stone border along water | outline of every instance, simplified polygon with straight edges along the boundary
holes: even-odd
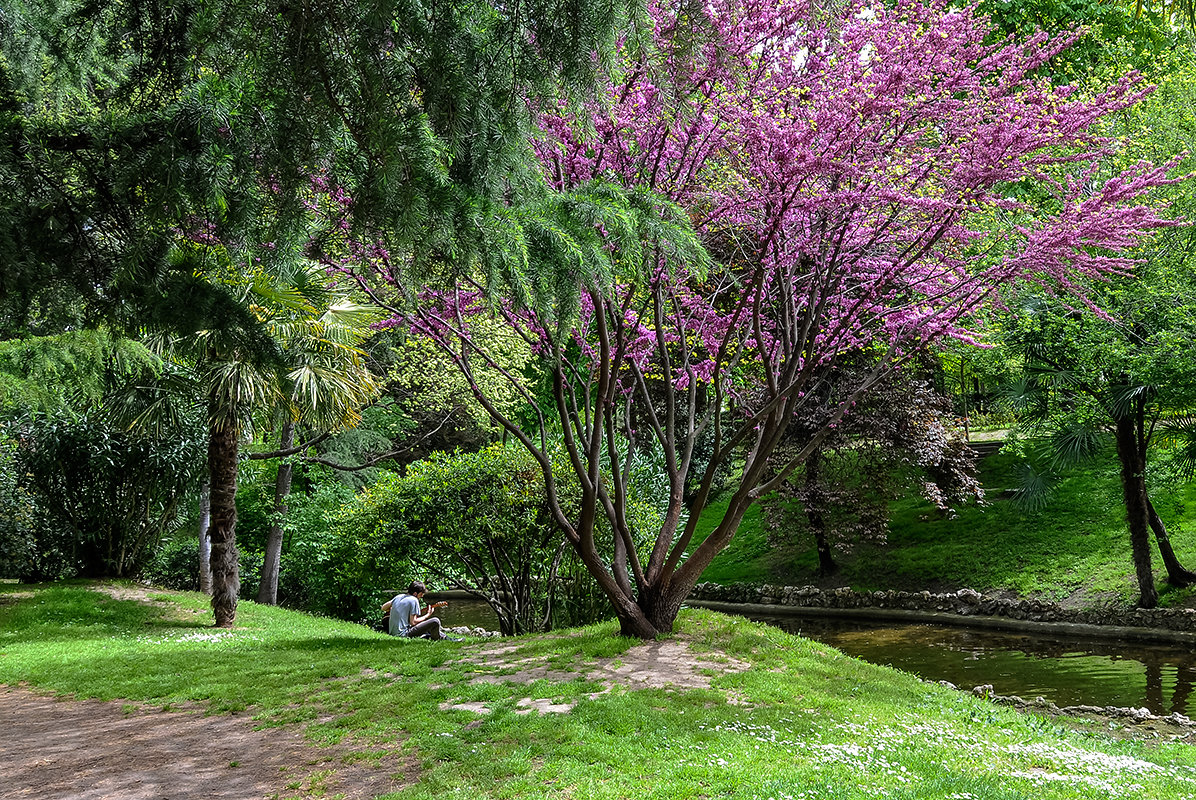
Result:
[[[737,584],[727,586],[707,583],[697,585],[686,602],[694,606],[759,615],[847,616],[880,620],[922,621],[956,626],[1152,642],[1196,645],[1196,609],[1068,609],[1040,599],[1011,600],[983,595],[969,588],[947,593],[889,591],[863,592],[845,588],[821,590],[817,587]]]
[[[727,586],[707,583],[696,585],[686,604],[746,616],[832,616],[883,621],[923,622],[973,628],[1042,633],[1136,641],[1196,645],[1196,609],[1075,610],[1037,599],[1011,600],[986,596],[968,588],[949,593],[888,591],[861,592],[845,588],[822,590],[817,587],[738,584]],[[991,685],[974,686],[971,692],[1000,705],[1070,716],[1094,714],[1137,722],[1157,721],[1195,729],[1196,722],[1181,714],[1155,716],[1146,708],[1101,707],[1084,705],[1060,707],[1040,697],[1029,701],[1017,696],[994,695]],[[968,691],[945,680],[938,684],[962,691]]]
[[[1196,729],[1196,721],[1178,712],[1162,716],[1153,714],[1146,708],[1125,708],[1127,707],[1081,705],[1060,707],[1040,696],[1030,701],[1015,695],[997,695],[992,692],[993,688],[990,684],[973,687],[971,693],[999,705],[1008,705],[1018,709],[1044,712],[1052,715],[1075,716],[1096,715],[1113,718],[1124,718],[1133,723],[1154,722],[1166,723],[1186,728]],[[948,681],[936,681],[937,684],[960,691],[967,691]]]

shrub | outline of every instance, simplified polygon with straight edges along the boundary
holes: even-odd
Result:
[[[18,578],[42,579],[74,574],[121,577],[135,575],[150,558],[163,536],[176,529],[182,522],[180,502],[194,485],[203,460],[199,442],[185,439],[157,439],[132,435],[111,427],[95,414],[71,420],[39,415],[30,417],[10,427],[11,467],[18,477],[7,490],[7,505],[26,512],[6,537],[21,561]]]
[[[541,469],[524,449],[494,445],[473,453],[437,454],[409,466],[406,476],[387,476],[358,495],[337,523],[337,597],[326,600],[350,603],[357,614],[376,615],[372,607],[380,588],[404,584],[415,575],[430,575],[476,593],[491,605],[505,634],[545,629],[562,622],[579,623],[610,614],[609,605],[575,558],[548,514]]]
[[[186,539],[177,539],[163,544],[145,566],[138,577],[158,587],[184,591],[199,591],[198,571],[199,559],[199,549],[197,537],[193,536]]]

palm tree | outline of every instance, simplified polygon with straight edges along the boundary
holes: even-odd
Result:
[[[1100,454],[1109,431],[1113,434],[1136,578],[1139,586],[1139,607],[1151,608],[1159,602],[1154,582],[1150,541],[1152,533],[1171,585],[1181,588],[1196,583],[1196,574],[1184,566],[1175,554],[1167,528],[1153,506],[1147,484],[1148,455],[1162,434],[1165,439],[1174,419],[1196,407],[1196,363],[1185,357],[1196,331],[1188,320],[1196,296],[1180,284],[1144,272],[1142,280],[1129,286],[1106,288],[1111,316],[1086,315],[1039,298],[1027,303],[1007,334],[1006,343],[1023,354],[1026,375],[1009,390],[1010,399],[1018,406],[1022,427],[1031,433],[1047,433],[1050,443],[1047,456],[1035,459],[1046,466],[1025,465],[1021,495],[1026,506],[1042,506],[1051,489],[1049,473],[1056,468],[1091,460]]]
[[[297,421],[325,430],[355,425],[361,411],[378,393],[378,382],[367,366],[365,354],[358,346],[372,334],[371,324],[379,319],[376,307],[357,304],[345,292],[330,287],[322,266],[306,261],[289,275],[257,274],[230,284],[244,314],[237,324],[194,332],[193,336],[157,337],[152,344],[170,368],[163,375],[191,387],[191,397],[201,396],[206,410],[210,557],[212,604],[217,627],[229,627],[234,623],[240,583],[235,539],[237,474],[242,440],[260,418],[281,421],[284,440],[291,436]],[[134,425],[155,425],[169,412],[177,393],[156,388],[154,402],[142,406]],[[275,598],[282,530],[271,532],[263,578],[268,602]],[[279,482],[280,505],[289,491],[289,470]]]
[[[377,397],[380,386],[358,346],[373,334],[372,324],[379,320],[380,313],[376,306],[355,304],[345,295],[328,290],[324,284],[322,270],[316,268],[308,273],[303,296],[308,302],[297,305],[283,296],[278,297],[276,307],[287,310],[267,322],[276,339],[283,345],[284,362],[289,368],[283,383],[287,390],[283,402],[272,411],[281,420],[279,450],[285,454],[295,449],[294,436],[297,422],[302,421],[313,427],[326,431],[352,426],[360,421],[360,410]],[[285,459],[279,466],[276,482],[275,512],[268,536],[257,602],[276,604],[283,535],[282,517],[287,513],[286,500],[290,492],[293,466]]]

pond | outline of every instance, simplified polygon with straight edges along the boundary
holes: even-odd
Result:
[[[965,689],[991,683],[995,694],[1019,696],[1031,700],[1040,696],[1060,706],[1083,705],[1146,708],[1156,715],[1196,712],[1193,691],[1196,680],[1196,654],[1179,645],[1167,646],[1103,639],[1062,637],[922,624],[900,624],[851,620],[840,617],[752,616],[755,620],[828,644],[847,654],[873,663],[892,666],[932,681],[945,680]]]
[[[925,624],[898,624],[855,620],[839,617],[751,616],[755,620],[828,644],[847,654],[873,663],[892,666],[932,681],[946,680],[964,689],[991,683],[995,694],[1016,695],[1031,700],[1040,696],[1060,706],[1083,705],[1146,708],[1155,714],[1196,714],[1196,654],[1181,646],[1153,645],[1107,639],[1058,637]],[[450,605],[437,611],[445,626],[475,626],[497,629],[495,615],[483,601],[450,595]]]
[[[428,593],[424,602],[447,600],[449,604],[437,610],[436,614],[444,627],[480,627],[490,630],[498,630],[497,617],[487,603],[460,592],[444,592],[440,593]]]

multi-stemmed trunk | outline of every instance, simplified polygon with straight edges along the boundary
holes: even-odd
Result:
[[[239,590],[238,555],[235,539],[235,532],[237,517],[235,501],[237,482],[239,434],[236,424],[226,419],[215,419],[210,421],[208,460],[210,487],[211,524],[209,529],[211,545],[212,603],[216,627],[231,627],[234,623]]]
[[[279,465],[277,476],[273,518],[270,527],[266,546],[257,602],[272,605],[277,604],[277,595],[283,539],[283,522],[288,511],[287,500],[291,490],[293,474],[293,466],[290,461],[284,459]],[[295,422],[288,421],[281,427],[279,451],[289,451],[294,445]]]
[[[703,543],[678,563],[666,562],[658,569],[649,572],[644,582],[630,591],[603,569],[601,564],[588,567],[612,602],[622,635],[644,639],[649,639],[671,632],[683,604],[714,557],[729,544],[752,501],[743,486],[733,494],[722,520]],[[587,562],[587,553],[580,552],[583,562]],[[683,546],[688,537],[682,536]]]
[[[1155,535],[1156,543],[1158,547],[1167,572],[1167,582],[1173,586],[1181,588],[1196,584],[1196,574],[1183,566],[1174,552],[1165,525],[1156,512],[1147,496],[1147,508],[1149,523]]]
[[[1146,461],[1149,439],[1144,401],[1137,401],[1129,412],[1115,417],[1115,435],[1128,523],[1130,529],[1132,550],[1140,591],[1139,605],[1145,608],[1154,607],[1159,600],[1154,584],[1149,539],[1152,531],[1166,570],[1168,583],[1179,588],[1196,584],[1196,574],[1184,567],[1174,552],[1166,527],[1151,503],[1145,479]]]

